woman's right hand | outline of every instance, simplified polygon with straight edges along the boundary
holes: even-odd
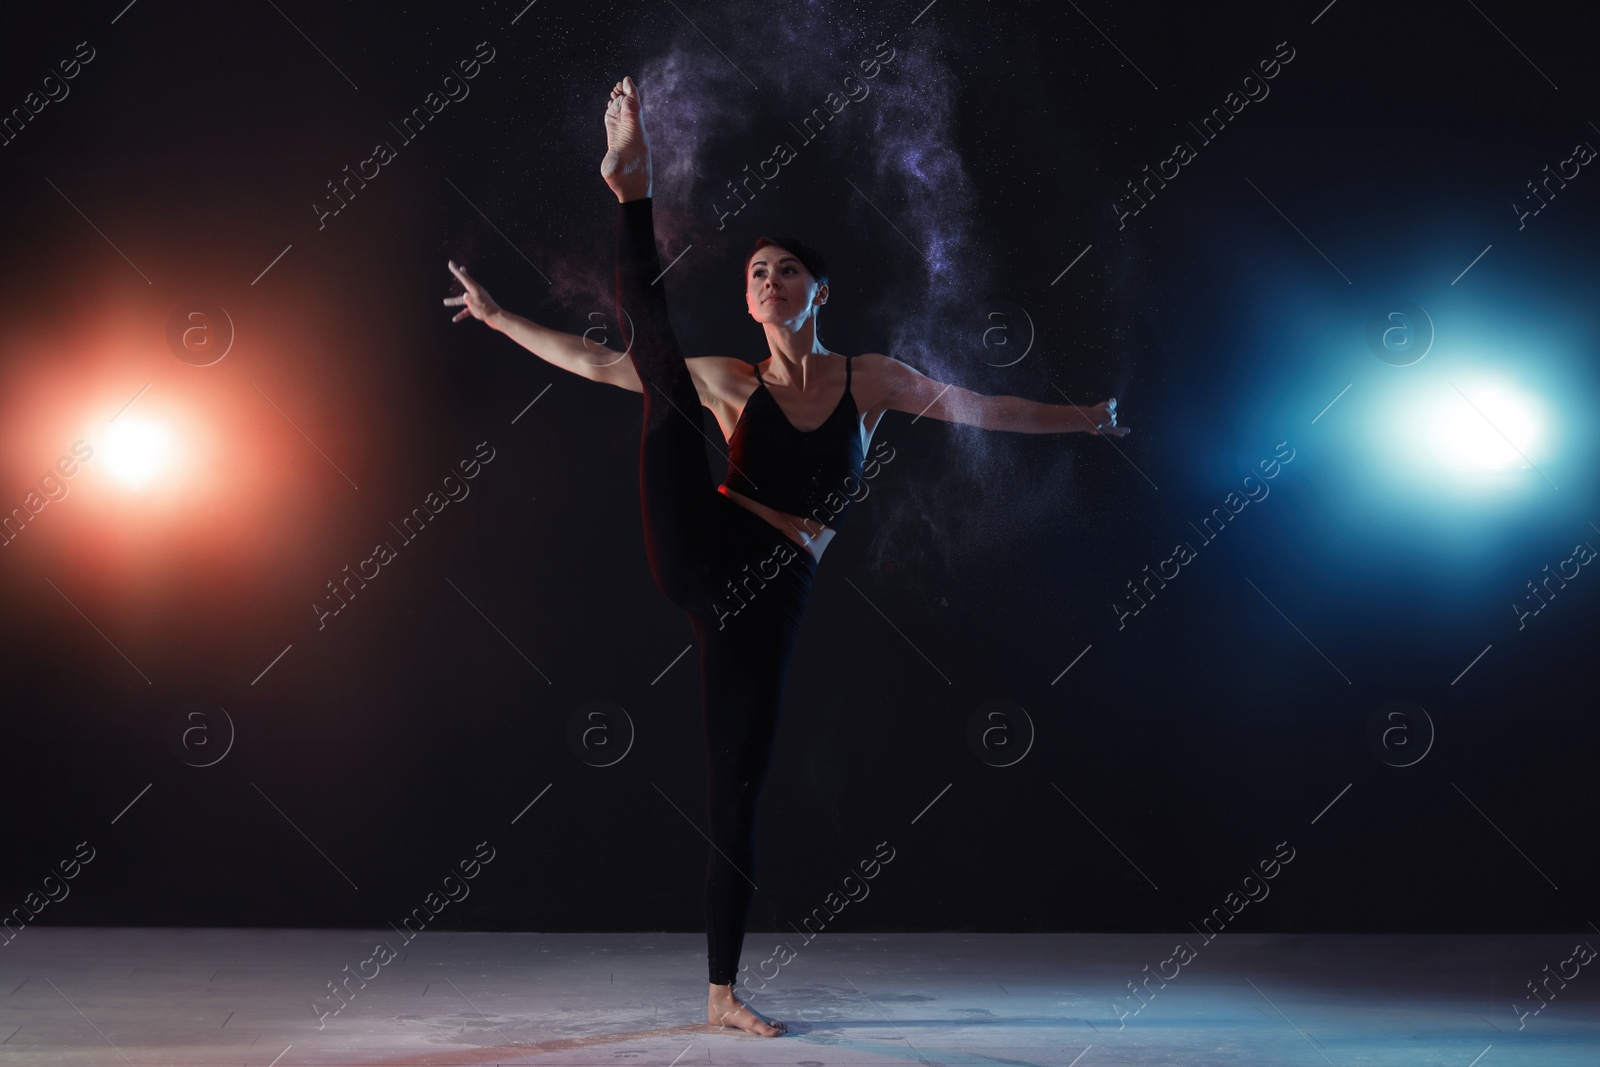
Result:
[[[444,298],[443,304],[447,306],[465,306],[452,318],[451,322],[458,322],[469,316],[485,321],[502,310],[485,289],[468,275],[465,268],[451,261],[447,261],[449,269],[463,287],[465,293],[452,297]]]

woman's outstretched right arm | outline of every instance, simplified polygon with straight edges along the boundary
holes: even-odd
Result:
[[[484,288],[467,274],[465,268],[450,261],[449,268],[465,290],[461,295],[443,299],[446,306],[463,306],[451,321],[458,322],[469,316],[477,318],[510,338],[548,363],[591,380],[643,393],[643,387],[632,362],[625,353],[608,348],[589,338],[551,329],[507,310],[498,305]]]

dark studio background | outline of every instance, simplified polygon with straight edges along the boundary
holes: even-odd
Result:
[[[127,403],[176,427],[182,471],[128,493],[93,462],[0,553],[6,831],[0,909],[13,909],[83,840],[97,855],[39,924],[377,927],[401,919],[483,840],[496,857],[437,927],[506,930],[700,930],[703,802],[696,663],[687,622],[657,593],[644,560],[637,495],[639,396],[575,378],[443,306],[454,256],[512,310],[573,333],[609,318],[614,201],[597,176],[608,87],[632,72],[648,97],[664,261],[694,246],[666,277],[680,340],[691,354],[766,355],[734,279],[755,234],[798,233],[826,252],[835,278],[820,336],[836,352],[883,351],[978,392],[1089,404],[1115,394],[1126,439],[984,433],[891,412],[877,432],[897,450],[825,557],[792,668],[778,744],[761,806],[753,931],[789,929],[885,840],[896,858],[832,930],[1172,930],[1199,920],[1285,840],[1296,856],[1236,930],[1567,930],[1594,915],[1594,583],[1586,569],[1520,631],[1509,604],[1595,530],[1596,177],[1583,172],[1521,230],[1508,206],[1580,139],[1600,144],[1590,43],[1564,4],[1173,5],[664,3],[338,4],[115,1],[10,13],[0,45],[0,106],[10,110],[85,39],[97,55],[0,155],[0,497],[9,511],[71,443]],[[1429,464],[1427,411],[1474,367],[1507,375],[1544,405],[1544,451],[1485,490]],[[898,57],[746,210],[715,228],[724,184],[755,163],[883,40]],[[471,486],[321,631],[310,605],[485,440],[495,453]],[[1284,440],[1295,452],[1271,487],[1121,630],[1113,604]],[[1295,59],[1122,230],[1111,204],[1283,40]],[[1395,368],[1368,349],[1367,322],[1388,301],[1426,306],[1438,340],[1421,363]],[[226,307],[237,335],[225,359],[196,368],[168,349],[168,318],[195,300]],[[1367,741],[1372,714],[1392,699],[1425,707],[1437,736],[1414,766],[1386,766]],[[589,766],[567,741],[573,711],[596,699],[626,708],[637,735],[620,763]],[[988,766],[968,744],[969,719],[993,699],[1024,707],[1037,737],[1013,766]],[[214,766],[186,766],[169,730],[195,699],[226,708],[237,737]],[[410,145],[389,129],[484,40],[496,56]],[[398,155],[321,230],[311,206],[380,139]]]

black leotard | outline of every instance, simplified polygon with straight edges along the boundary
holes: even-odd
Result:
[[[851,389],[852,357],[846,357],[846,384],[842,397],[827,419],[812,431],[800,431],[791,423],[757,371],[758,386],[749,397],[730,438],[729,467],[726,487],[779,511],[811,519],[837,530],[859,491],[864,459],[859,413]]]

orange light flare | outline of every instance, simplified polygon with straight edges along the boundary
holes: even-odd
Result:
[[[84,503],[97,512],[114,507],[125,519],[133,514],[179,520],[212,491],[209,455],[215,431],[203,414],[192,409],[192,401],[182,396],[158,394],[154,385],[121,410],[85,412],[72,439],[93,450],[92,456],[83,462],[74,488],[82,491]]]
[[[102,388],[52,400],[30,418],[25,442],[10,457],[0,509],[17,524],[16,508],[28,515],[27,526],[41,530],[27,540],[49,540],[63,547],[92,534],[102,550],[106,540],[121,541],[128,549],[155,536],[170,537],[171,527],[192,518],[196,510],[205,510],[217,488],[209,456],[214,450],[215,430],[203,409],[170,389],[164,397],[154,383],[134,400],[137,380],[117,390]]]
[[[225,541],[221,528],[234,527],[238,488],[219,476],[218,455],[237,455],[224,441],[235,422],[234,388],[219,375],[185,365],[165,350],[159,334],[141,344],[130,340],[152,332],[134,309],[109,308],[68,335],[45,336],[37,326],[10,339],[11,358],[0,377],[0,518],[10,536],[4,550],[67,562],[104,577],[130,563],[143,572],[161,556],[176,554],[193,562],[198,540]]]
[[[170,317],[193,293],[148,291],[119,279],[103,280],[64,268],[53,272],[80,279],[71,293],[0,317],[0,526],[0,577],[23,578],[68,624],[83,623],[40,576],[115,640],[139,633],[188,651],[227,644],[229,634],[285,616],[314,618],[308,604],[352,551],[365,549],[383,525],[381,481],[367,482],[373,427],[359,374],[329,357],[333,343],[317,332],[315,315],[245,315],[247,293],[218,298],[243,334],[222,359],[199,367],[171,350]],[[330,465],[334,459],[368,491],[360,494]]]
[[[167,482],[173,475],[181,454],[182,441],[175,439],[169,422],[135,414],[121,416],[107,428],[98,451],[105,470],[110,477],[132,491],[141,492],[150,490],[153,481]]]

